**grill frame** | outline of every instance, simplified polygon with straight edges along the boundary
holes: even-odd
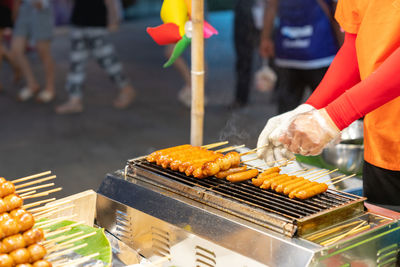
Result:
[[[201,179],[190,177],[178,172],[170,170],[146,161],[145,157],[139,157],[128,161],[125,171],[125,175],[133,177],[175,193],[223,211],[290,237],[307,235],[335,224],[341,221],[355,217],[364,212],[364,204],[365,198],[330,189],[325,193],[307,200],[295,200],[269,190],[264,190],[254,186],[248,181],[235,184],[225,180],[212,177]],[[266,206],[259,203],[268,198],[270,203]],[[294,210],[306,215],[296,217]],[[271,206],[274,202],[282,207]],[[314,212],[307,214],[306,210],[314,210]]]

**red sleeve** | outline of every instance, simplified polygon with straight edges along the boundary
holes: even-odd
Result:
[[[314,91],[313,93],[306,102],[308,104],[318,109],[326,107],[330,103],[345,92],[348,89],[360,82],[360,77],[355,45],[356,34],[345,33],[345,41],[335,57],[327,72],[319,85]]]
[[[365,79],[344,93],[326,107],[327,112],[338,127],[341,130],[348,126],[350,123],[392,100],[400,95],[400,77],[399,73],[400,65],[400,46],[378,67],[378,69]]]

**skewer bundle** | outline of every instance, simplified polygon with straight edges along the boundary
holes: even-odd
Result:
[[[270,189],[286,195],[291,199],[295,198],[304,200],[320,194],[326,192],[329,185],[325,183],[315,182],[318,178],[336,171],[323,170],[313,173],[313,176],[306,178],[293,174],[280,174],[281,167],[290,164],[293,159],[286,160],[286,162],[278,166],[264,170],[260,173],[257,167],[250,167],[239,164],[257,159],[252,159],[241,162],[241,156],[255,153],[260,147],[241,154],[233,151],[223,154],[238,147],[231,147],[213,151],[209,149],[226,144],[228,142],[221,142],[200,147],[187,144],[155,151],[146,157],[147,161],[151,162],[166,168],[184,173],[188,176],[193,176],[197,178],[202,178],[214,176],[220,179],[225,179],[231,182],[241,182],[252,179],[252,184],[263,189]],[[336,179],[344,177],[344,176],[333,178]],[[303,173],[311,171],[303,171]],[[280,161],[270,162],[275,163]],[[350,176],[343,179],[352,177]],[[337,181],[331,184],[339,182]]]
[[[18,182],[22,182],[33,178],[17,180],[13,182],[8,181],[4,178],[0,178],[0,267],[16,266],[20,267],[31,266],[39,267],[52,266],[50,262],[43,260],[47,252],[46,248],[42,244],[38,244],[44,240],[44,232],[40,229],[34,229],[35,220],[34,216],[23,208],[23,199],[31,198],[48,194],[49,192],[36,193],[36,190],[31,188],[18,191],[19,188],[23,188],[36,182],[32,182],[16,185]],[[23,196],[18,194],[22,192],[30,193]],[[45,186],[40,188],[45,188]]]
[[[63,188],[57,188],[39,192],[35,190],[46,188],[54,185],[54,183],[36,185],[38,184],[56,178],[56,175],[40,178],[52,173],[49,171],[12,181],[8,181],[0,176],[0,267],[36,267],[67,266],[57,263],[51,263],[48,258],[53,253],[63,253],[62,247],[44,240],[57,232],[44,231],[43,228],[48,227],[55,223],[50,220],[35,223],[36,220],[45,218],[55,210],[59,211],[58,203],[44,208],[43,204],[53,202],[55,198],[38,201],[33,203],[24,205],[24,200],[39,197],[46,196],[54,192],[60,191]],[[68,248],[74,250],[77,248]]]
[[[215,175],[222,171],[226,171],[232,168],[238,167],[240,162],[240,154],[233,151],[223,154],[224,152],[238,148],[239,147],[231,147],[214,151],[209,149],[228,143],[226,142],[222,142],[213,144],[201,147],[198,146],[184,145],[173,147],[156,151],[147,156],[146,160],[166,168],[184,173],[188,176],[193,176],[197,178],[203,178]]]
[[[269,189],[282,194],[286,195],[291,199],[295,198],[303,200],[307,199],[325,192],[327,191],[329,184],[324,183],[314,181],[324,176],[333,172],[337,171],[337,169],[330,171],[326,170],[318,171],[318,175],[314,172],[312,176],[306,178],[292,174],[280,174],[280,167],[274,167],[268,169],[261,173],[255,178],[252,179],[252,184],[263,189]],[[348,178],[349,178],[355,175],[352,175],[332,183],[334,184]],[[344,177],[344,175],[332,179],[338,179]],[[309,171],[305,171],[304,173]]]

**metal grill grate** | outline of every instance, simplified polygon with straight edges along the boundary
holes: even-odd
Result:
[[[199,188],[221,195],[226,198],[238,201],[255,208],[280,215],[289,219],[300,219],[311,215],[316,214],[328,209],[334,208],[358,199],[358,196],[347,194],[329,189],[327,192],[306,200],[291,199],[286,196],[270,190],[264,190],[252,185],[251,181],[239,183],[232,183],[226,180],[214,177],[210,177],[203,179],[198,179],[193,177],[189,177],[179,172],[170,170],[149,162],[144,159],[129,161],[131,167],[138,167],[146,169],[161,175],[186,186]]]

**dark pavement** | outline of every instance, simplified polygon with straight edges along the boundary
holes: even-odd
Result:
[[[122,24],[120,31],[112,35],[112,40],[125,67],[125,72],[138,92],[135,103],[126,110],[115,110],[112,106],[112,99],[116,96],[117,90],[93,59],[87,67],[87,77],[84,95],[85,110],[82,114],[63,116],[55,114],[54,107],[67,99],[64,84],[69,64],[68,57],[69,47],[68,30],[58,29],[53,44],[53,53],[56,60],[57,83],[57,99],[53,104],[41,105],[33,102],[19,103],[15,101],[15,95],[22,85],[13,85],[10,80],[11,73],[7,64],[3,64],[0,74],[1,81],[6,89],[5,93],[0,95],[0,175],[11,179],[51,169],[58,177],[56,184],[63,187],[62,191],[54,196],[60,197],[90,189],[97,189],[107,172],[123,168],[127,159],[147,154],[153,150],[190,142],[190,110],[178,102],[177,94],[184,82],[173,68],[163,69],[164,49],[156,45],[145,32],[145,27],[161,24],[159,18],[155,17]],[[232,44],[232,13],[228,12],[209,13],[209,20],[221,33],[206,42],[207,71],[206,92],[209,101],[205,111],[204,143],[211,143],[223,140],[229,140],[231,144],[245,144],[252,149],[256,144],[258,136],[268,118],[275,114],[275,104],[271,102],[269,94],[262,94],[253,90],[251,96],[251,103],[243,109],[232,111],[228,109],[234,95],[234,54]],[[41,72],[41,66],[36,54],[30,54],[36,74]]]

